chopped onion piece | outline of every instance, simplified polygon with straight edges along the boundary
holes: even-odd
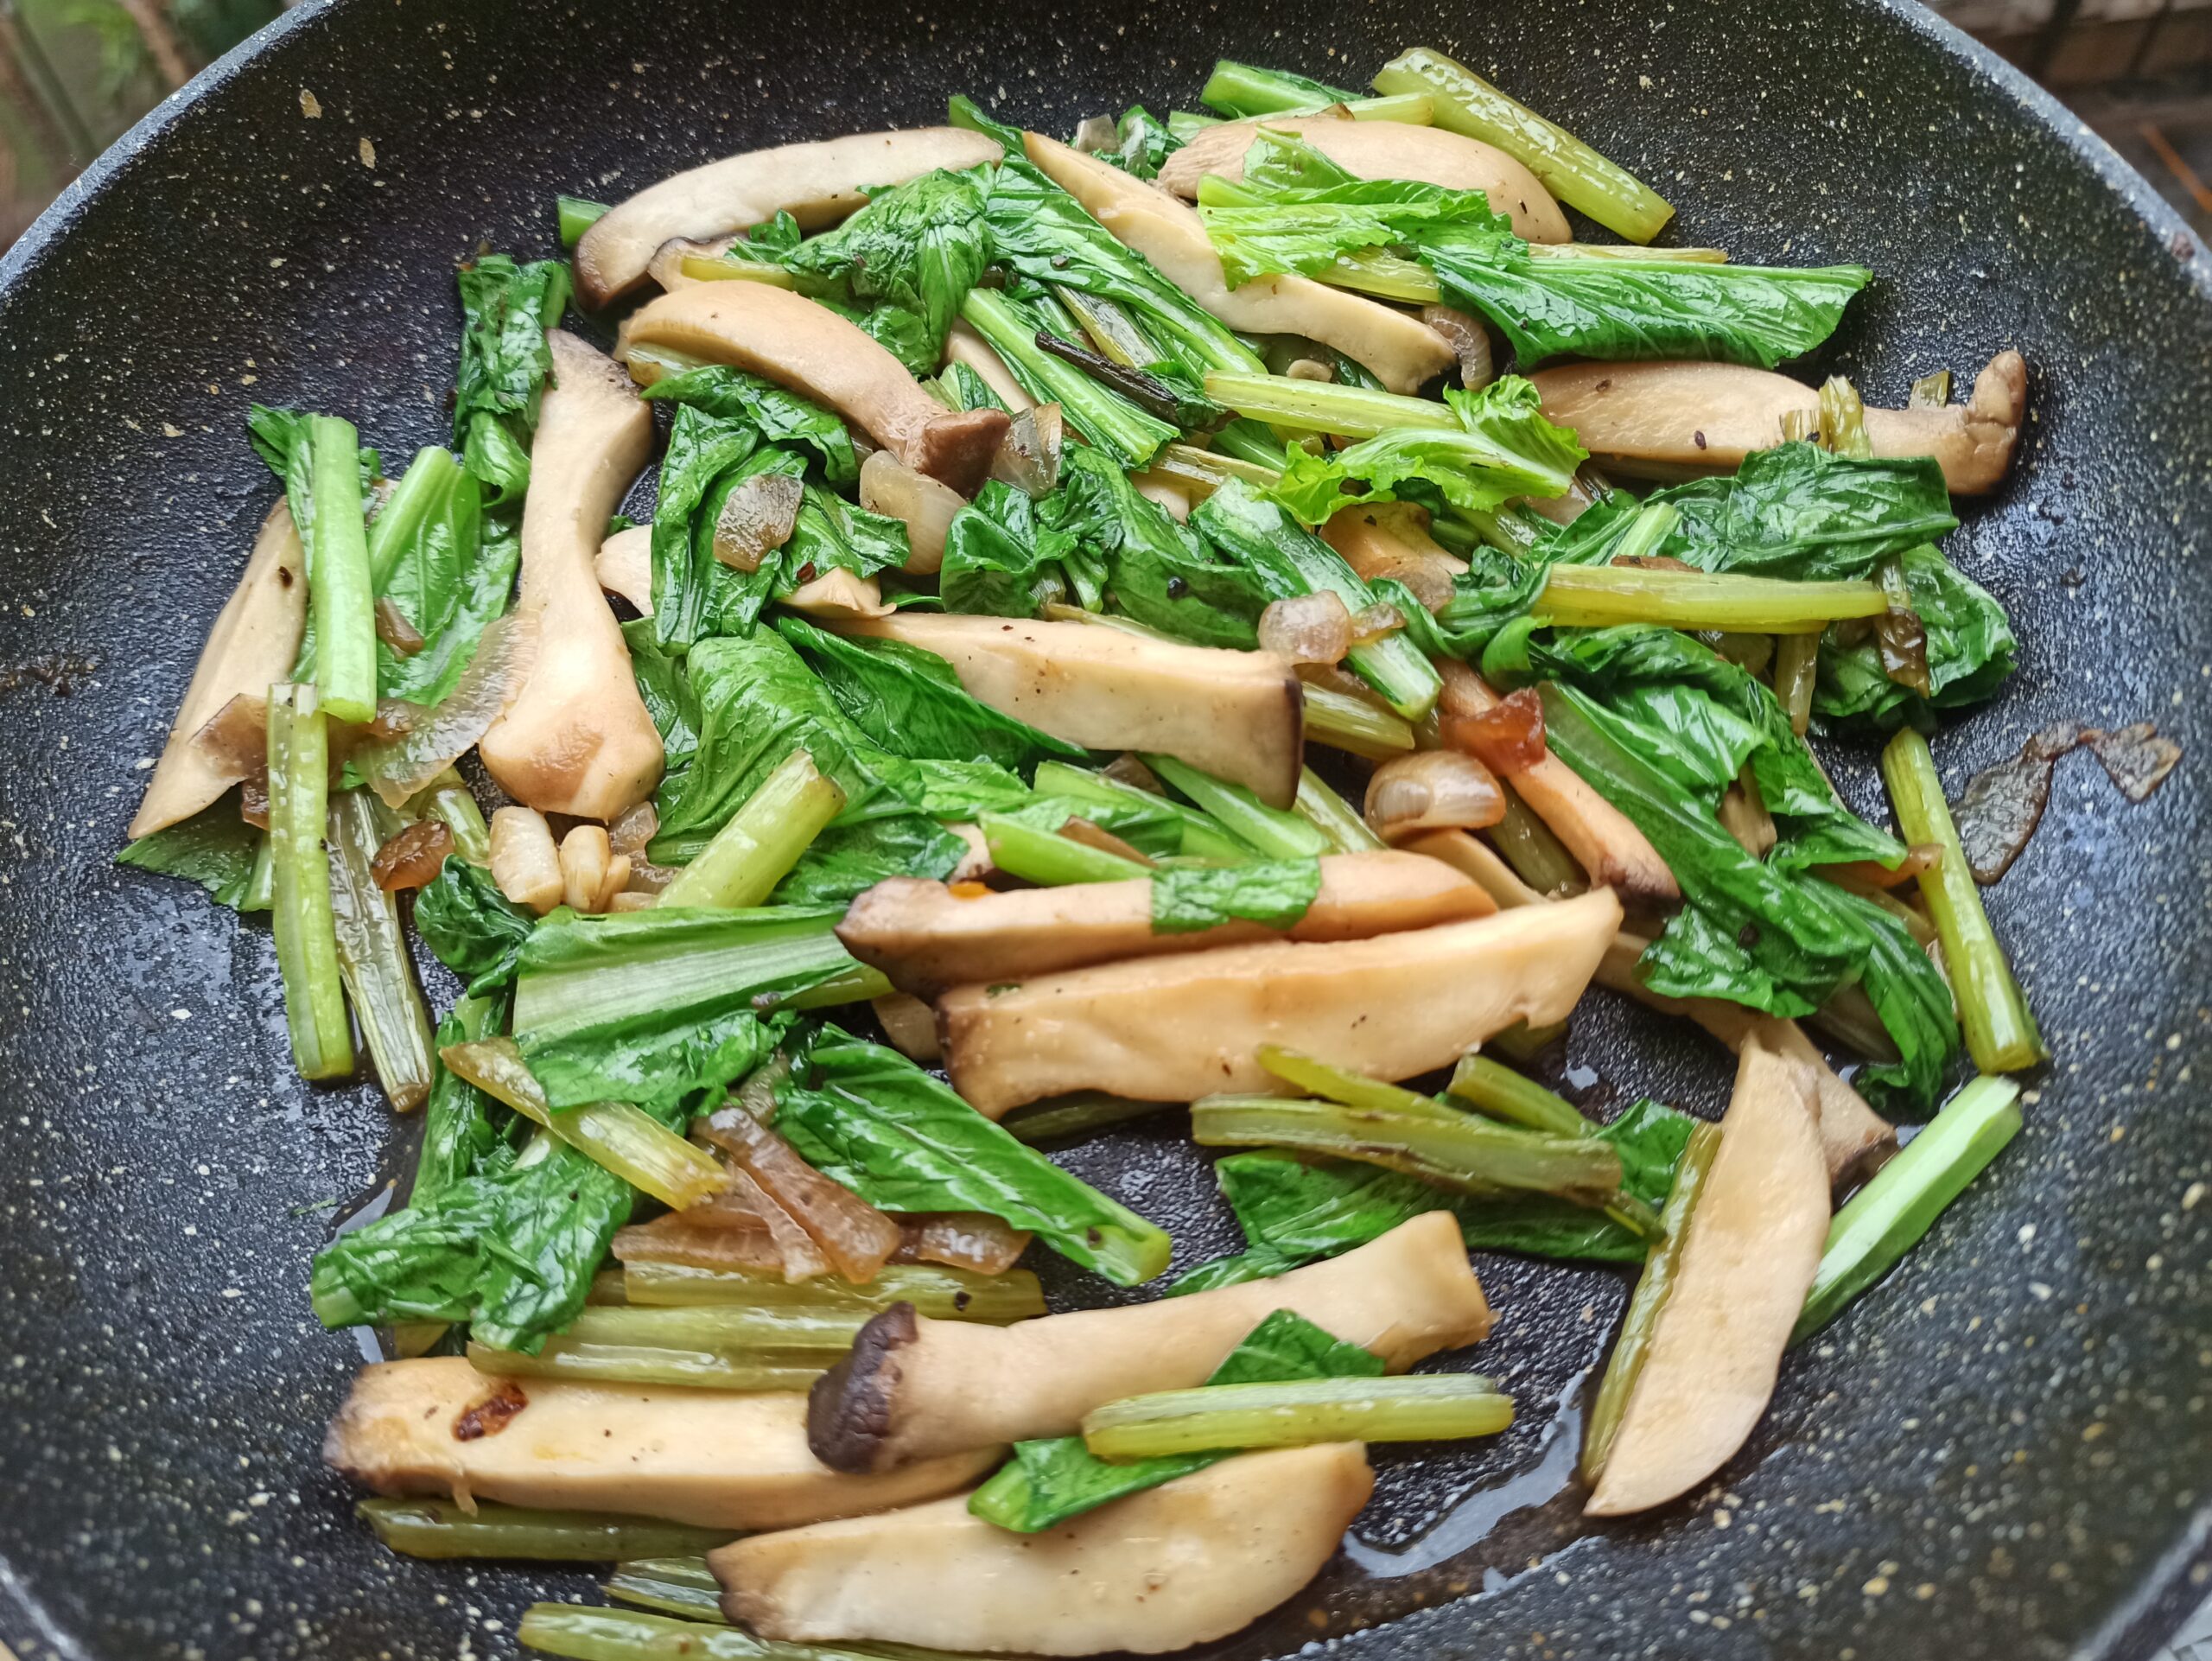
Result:
[[[942,564],[946,535],[954,517],[967,505],[963,498],[950,487],[902,463],[888,451],[878,450],[868,455],[859,468],[859,500],[864,509],[901,520],[906,526],[911,555],[902,569],[912,575],[933,575]]]
[[[1495,379],[1494,360],[1489,333],[1480,320],[1465,312],[1439,304],[1430,304],[1421,308],[1421,320],[1452,347],[1459,363],[1461,385],[1470,391],[1486,386]]]
[[[900,1219],[905,1237],[897,1260],[936,1263],[994,1276],[1010,1270],[1025,1251],[1033,1236],[1027,1231],[1017,1230],[994,1215],[977,1212],[950,1212],[912,1215]]]
[[[768,555],[781,548],[790,538],[804,493],[801,480],[782,472],[763,472],[746,479],[729,492],[715,523],[713,542],[715,557],[722,563],[745,574],[753,572]]]
[[[1446,713],[1440,717],[1440,735],[1446,747],[1474,754],[1496,773],[1511,773],[1541,763],[1547,754],[1541,701],[1535,688],[1525,686],[1477,714]]]
[[[722,1107],[697,1128],[699,1135],[728,1154],[757,1181],[766,1194],[791,1212],[847,1282],[860,1285],[872,1280],[901,1241],[900,1231],[887,1215],[811,1167],[790,1145],[742,1106]]]
[[[1299,358],[1290,363],[1285,371],[1286,378],[1325,384],[1334,384],[1336,377],[1332,366],[1319,360],[1311,358]]]
[[[386,892],[422,888],[435,878],[446,858],[454,850],[454,841],[450,827],[442,820],[426,818],[405,827],[382,845],[372,858],[370,870],[378,887]]]
[[[228,782],[247,783],[249,797],[258,795],[265,803],[267,760],[267,699],[261,696],[240,693],[228,700],[191,735],[191,747]]]
[[[1366,607],[1351,618],[1351,645],[1357,647],[1368,646],[1406,627],[1406,618],[1399,608],[1386,602],[1378,602]]]
[[[1118,125],[1110,116],[1091,116],[1083,119],[1075,129],[1071,147],[1088,155],[1116,150],[1120,143]]]
[[[1154,772],[1135,752],[1122,752],[1101,769],[1102,776],[1164,798],[1167,793],[1166,786]]]
[[[1428,831],[1449,829],[1484,829],[1498,823],[1505,814],[1504,795],[1490,769],[1474,757],[1451,748],[1402,755],[1382,764],[1370,779],[1363,811],[1370,827],[1386,842],[1395,843]]]
[[[1055,402],[1038,405],[1016,416],[1001,442],[990,476],[1039,500],[1057,487],[1060,469],[1065,424],[1061,405]]]
[[[2108,732],[2090,731],[2084,738],[2115,786],[2130,802],[2139,804],[2147,799],[2177,765],[2183,753],[2178,742],[2158,733],[2153,724],[2145,722]]]
[[[658,812],[651,799],[636,805],[615,820],[608,828],[609,844],[613,853],[634,856],[643,854],[658,830]]]
[[[1282,656],[1294,664],[1338,664],[1353,645],[1353,618],[1336,593],[1325,589],[1307,595],[1271,601],[1263,611],[1256,627],[1260,650]]]
[[[392,738],[357,748],[351,757],[354,767],[386,805],[397,808],[479,741],[528,681],[537,655],[538,627],[535,615],[517,611],[486,626],[470,665],[447,698],[426,709],[407,706],[416,712],[411,728]]]

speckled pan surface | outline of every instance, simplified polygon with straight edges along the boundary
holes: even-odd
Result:
[[[1585,1531],[1566,1484],[1583,1385],[1624,1301],[1622,1277],[1493,1258],[1480,1265],[1503,1319],[1478,1357],[1525,1404],[1508,1436],[1450,1459],[1388,1455],[1360,1538],[1306,1596],[1219,1654],[1281,1657],[1317,1639],[1361,1658],[2141,1656],[2204,1591],[2212,1469],[2212,1298],[2206,1285],[2211,973],[2212,259],[2114,159],[2020,80],[1914,8],[1821,0],[1161,7],[649,4],[350,0],[304,9],[138,130],[0,265],[0,1635],[27,1661],[58,1657],[439,1658],[506,1654],[524,1603],[588,1590],[587,1575],[410,1563],[372,1546],[316,1449],[359,1352],[311,1321],[302,1289],[308,1253],[408,1158],[370,1089],[306,1090],[289,1077],[269,939],[186,890],[109,864],[198,647],[275,487],[243,440],[253,398],[347,413],[391,455],[442,437],[455,333],[451,268],[478,246],[547,251],[556,189],[616,197],[677,167],[760,143],[933,118],[960,88],[1052,126],[1132,100],[1185,105],[1219,52],[1351,79],[1404,43],[1433,42],[1497,74],[1673,197],[1681,237],[1774,260],[1864,259],[1881,276],[1824,360],[1892,404],[1914,376],[2018,345],[2033,365],[2032,421],[2012,484],[1953,541],[1954,557],[2009,605],[2025,646],[2012,687],[1938,741],[1952,786],[2053,719],[2158,720],[2191,755],[2151,805],[2126,808],[2085,755],[2063,763],[2050,820],[1990,905],[2060,1060],[2031,1097],[2027,1132],[1898,1274],[1789,1365],[1770,1419],[1710,1492],[1643,1523]],[[1084,1174],[1176,1228],[1180,1268],[1231,1244],[1196,1153],[1159,1131],[1108,1139],[1069,1155]],[[1713,1114],[1726,1097],[1719,1055],[1597,996],[1573,1035],[1575,1067]],[[1863,756],[1839,769],[1862,807],[1878,792]]]

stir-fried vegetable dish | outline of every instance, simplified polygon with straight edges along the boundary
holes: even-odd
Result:
[[[399,1203],[322,1246],[304,1292],[322,1324],[382,1333],[326,1442],[386,1546],[420,1556],[615,1562],[611,1607],[537,1606],[521,1643],[573,1658],[1167,1652],[1230,1634],[1300,1592],[1335,1553],[1373,1487],[1370,1447],[1494,1435],[1516,1405],[1482,1371],[1492,1320],[1471,1252],[1618,1266],[1634,1294],[1590,1401],[1580,1471],[1593,1520],[1662,1507],[1702,1486],[1744,1447],[1797,1344],[1878,1281],[2021,1127],[2019,1084],[2049,1053],[1981,899],[2035,828],[2060,756],[2086,743],[2139,800],[2178,757],[2153,731],[2051,730],[1955,800],[1936,767],[1945,716],[1993,698],[2023,654],[1999,600],[1945,554],[1965,499],[2002,486],[2026,410],[2020,356],[1929,372],[1898,409],[1789,373],[1888,272],[1736,263],[1642,181],[1444,54],[1415,48],[1358,90],[1224,61],[1190,112],[1086,119],[1066,143],[955,96],[942,127],[825,137],[709,162],[615,203],[559,200],[560,258],[480,253],[461,270],[451,435],[404,463],[373,449],[378,411],[254,410],[274,500],[201,657],[121,857],[269,919],[298,1074],[374,1078],[420,1146]],[[1622,996],[1700,1027],[1737,1057],[1731,1097],[1591,1114],[1548,1086],[1579,1009]],[[1206,1262],[1055,1156],[1134,1121],[1205,1148],[1244,1246]],[[1845,805],[1825,766],[1878,753],[1888,822]]]

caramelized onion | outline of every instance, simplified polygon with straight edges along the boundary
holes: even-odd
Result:
[[[942,482],[905,465],[887,451],[879,450],[867,457],[859,472],[859,500],[867,510],[900,520],[906,527],[911,555],[902,569],[912,575],[934,574],[942,565],[946,535],[954,517],[967,505],[959,493]]]
[[[782,472],[766,472],[752,475],[730,490],[716,519],[712,546],[717,561],[741,573],[753,573],[767,556],[781,548],[791,538],[804,490],[801,480]]]
[[[2177,741],[2158,734],[2152,724],[2145,722],[2109,732],[2089,731],[2083,737],[2115,786],[2130,802],[2140,804],[2152,793],[2177,766],[2183,753]]]
[[[1547,754],[1542,705],[1535,688],[1523,688],[1477,712],[1446,709],[1440,716],[1440,734],[1445,746],[1474,754],[1494,772],[1510,774],[1541,763]]]
[[[1152,858],[1131,844],[1089,819],[1071,816],[1061,827],[1058,834],[1071,841],[1149,867],[1156,863]]]
[[[398,807],[478,742],[527,683],[537,656],[538,630],[535,615],[519,612],[502,616],[486,627],[473,659],[449,695],[434,706],[418,710],[411,729],[386,741],[359,747],[351,757],[356,770],[388,805]]]
[[[1495,378],[1494,358],[1490,337],[1482,321],[1466,313],[1438,303],[1422,307],[1421,320],[1451,347],[1459,363],[1461,386],[1471,390],[1487,386]]]
[[[1396,757],[1379,766],[1370,780],[1363,808],[1369,825],[1383,841],[1394,843],[1427,831],[1448,829],[1481,829],[1497,824],[1506,812],[1503,794],[1491,770],[1473,756],[1453,749],[1438,749]]]
[[[657,832],[658,825],[657,811],[652,800],[647,799],[629,809],[608,827],[609,845],[613,853],[634,856],[643,854]]]
[[[1123,752],[1117,755],[1101,770],[1103,776],[1159,796],[1166,796],[1166,787],[1156,773],[1135,752]]]
[[[389,596],[379,596],[373,608],[376,636],[378,640],[402,657],[411,656],[420,652],[425,644],[424,637]]]
[[[1396,606],[1383,601],[1369,605],[1351,617],[1351,646],[1364,647],[1406,627],[1405,615]]]
[[[1331,590],[1271,601],[1264,609],[1256,626],[1260,650],[1280,655],[1294,664],[1335,664],[1340,662],[1352,644],[1352,618],[1340,597]]]
[[[990,475],[1037,500],[1056,489],[1059,476],[1065,425],[1062,406],[1057,403],[1041,404],[1016,416],[1001,441]]]
[[[1012,1268],[1026,1250],[1033,1236],[1027,1231],[1017,1230],[997,1217],[979,1212],[915,1214],[900,1219],[904,1238],[897,1260],[935,1263],[990,1276],[1003,1274]]]
[[[385,843],[372,857],[371,869],[377,886],[386,893],[422,888],[435,878],[447,856],[454,851],[454,841],[450,827],[441,819],[425,818],[405,827]]]
[[[1110,116],[1092,116],[1085,118],[1077,124],[1071,140],[1072,148],[1088,154],[1116,150],[1121,142],[1117,124]]]
[[[846,1281],[857,1285],[871,1282],[901,1241],[900,1230],[887,1215],[812,1168],[785,1142],[742,1106],[730,1105],[720,1110],[696,1129],[702,1138],[725,1152],[759,1184],[765,1194],[791,1214]]]

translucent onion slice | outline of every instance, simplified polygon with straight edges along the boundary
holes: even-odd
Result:
[[[608,828],[610,850],[615,854],[637,856],[645,851],[658,830],[658,813],[653,803],[649,799],[637,805],[618,818]]]
[[[371,872],[378,888],[388,893],[421,888],[435,879],[445,859],[455,848],[451,828],[441,819],[425,818],[406,826],[382,844],[372,859]]]
[[[1037,500],[1049,494],[1057,487],[1060,469],[1065,427],[1062,406],[1057,403],[1042,404],[1016,416],[1001,442],[990,475]]]
[[[746,479],[730,491],[716,519],[713,540],[714,554],[719,562],[742,573],[753,573],[767,556],[783,547],[791,538],[804,495],[804,481],[784,472],[765,472]]]
[[[1363,807],[1370,827],[1386,842],[1395,843],[1427,831],[1449,829],[1481,829],[1497,824],[1504,816],[1506,801],[1495,777],[1478,759],[1457,750],[1441,749],[1400,756],[1380,765],[1370,780]]]
[[[1323,590],[1304,595],[1273,601],[1264,608],[1257,625],[1259,649],[1281,656],[1294,664],[1339,664],[1352,646],[1353,620],[1342,599],[1334,592]]]
[[[1491,340],[1482,321],[1465,312],[1436,303],[1422,307],[1421,320],[1450,346],[1459,362],[1461,386],[1472,391],[1487,385],[1496,378]]]
[[[419,713],[410,730],[355,748],[351,758],[357,771],[386,805],[397,808],[477,743],[527,683],[537,656],[538,632],[536,617],[512,612],[487,626],[468,667],[447,698]]]
[[[979,1212],[915,1214],[902,1219],[904,1238],[897,1261],[935,1263],[994,1276],[1007,1273],[1024,1253],[1033,1236],[1027,1231],[1016,1230],[998,1217]]]
[[[1510,774],[1542,762],[1547,754],[1542,705],[1535,688],[1522,688],[1478,713],[1445,712],[1440,719],[1440,735],[1446,747],[1472,754],[1494,771]]]
[[[846,1282],[861,1285],[871,1281],[901,1243],[901,1231],[888,1216],[812,1168],[783,1139],[741,1106],[726,1106],[696,1127],[698,1136],[726,1153],[757,1181],[766,1196],[791,1213]]]
[[[375,633],[378,640],[403,657],[411,656],[420,652],[425,644],[424,637],[390,596],[379,596],[374,605]]]
[[[1351,646],[1367,646],[1407,627],[1405,615],[1396,606],[1385,602],[1376,602],[1351,616]]]
[[[933,575],[942,565],[946,536],[953,519],[967,504],[957,491],[898,461],[889,451],[877,450],[862,461],[859,474],[859,500],[864,509],[901,520],[907,528],[910,557],[902,569],[912,575]]]

